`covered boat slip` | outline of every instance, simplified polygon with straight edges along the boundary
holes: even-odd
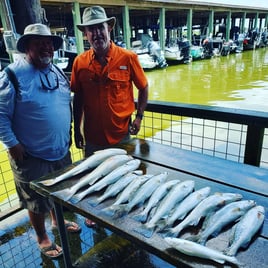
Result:
[[[141,160],[141,164],[140,168],[144,173],[156,175],[165,171],[169,172],[168,179],[191,180],[195,180],[195,191],[206,186],[211,187],[211,194],[218,192],[229,192],[242,194],[244,200],[250,199],[256,201],[257,205],[262,205],[265,209],[265,218],[264,223],[260,231],[255,235],[250,244],[246,249],[240,249],[236,256],[242,267],[268,267],[268,259],[267,255],[268,239],[268,170],[200,154],[185,150],[137,139],[133,139],[131,142],[121,147],[127,150],[130,155]],[[215,262],[195,257],[187,256],[169,247],[159,232],[155,232],[149,239],[139,232],[142,228],[143,224],[131,218],[143,208],[135,208],[128,214],[122,217],[114,218],[107,214],[103,209],[107,207],[115,201],[115,198],[105,201],[97,206],[92,206],[91,203],[95,198],[101,195],[103,191],[88,196],[75,205],[68,201],[64,202],[62,198],[51,195],[55,191],[69,187],[75,184],[82,175],[78,175],[70,179],[61,182],[53,186],[47,187],[38,182],[42,180],[54,177],[59,174],[51,174],[31,183],[32,188],[42,195],[50,196],[54,199],[62,245],[64,252],[64,259],[66,267],[74,267],[70,258],[68,242],[63,222],[63,206],[74,212],[90,218],[97,222],[101,226],[106,228],[128,240],[134,243],[143,249],[159,257],[177,267],[222,267],[224,266]],[[211,248],[221,250],[227,248],[232,226],[227,226],[217,237],[209,239],[206,245]],[[184,238],[192,234],[196,234],[201,226],[202,221],[195,227],[186,228],[179,237]],[[224,267],[234,267],[233,265],[225,262]]]

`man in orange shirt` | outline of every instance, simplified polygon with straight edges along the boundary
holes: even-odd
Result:
[[[136,135],[140,129],[143,114],[147,104],[148,94],[148,81],[135,53],[115,45],[110,38],[110,34],[114,26],[116,21],[115,17],[107,18],[105,11],[101,6],[93,6],[84,10],[83,15],[83,23],[76,26],[86,35],[91,48],[87,51],[77,56],[73,64],[71,78],[71,88],[74,93],[73,105],[74,119],[74,134],[76,147],[81,149],[85,147],[85,157],[90,156],[94,151],[127,141],[131,135]],[[138,96],[136,117],[131,123],[131,115],[135,110],[135,106],[133,92],[133,83],[138,90]],[[81,133],[81,124],[83,121],[83,133]],[[89,219],[87,222],[90,225]]]

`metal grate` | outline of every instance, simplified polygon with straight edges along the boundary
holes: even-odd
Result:
[[[173,115],[161,114],[147,111],[142,124],[142,128],[137,137],[159,143],[180,148],[229,160],[242,163],[244,162],[245,147],[247,132],[247,125],[212,120],[189,117]],[[264,141],[261,160],[260,167],[268,167],[268,131],[266,128],[264,136]]]

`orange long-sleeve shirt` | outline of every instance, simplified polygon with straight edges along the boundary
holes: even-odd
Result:
[[[118,143],[128,133],[128,129],[130,117],[135,109],[133,91],[133,82],[138,90],[144,90],[148,84],[147,79],[135,53],[117,46],[112,41],[108,55],[106,57],[108,63],[103,68],[95,58],[93,50],[91,49],[77,56],[73,64],[71,79],[71,88],[74,93],[80,92],[82,95],[84,118],[84,135],[87,142],[98,145],[108,145]]]

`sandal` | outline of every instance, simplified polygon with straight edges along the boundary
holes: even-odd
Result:
[[[77,223],[68,221],[66,222],[65,223],[65,227],[68,232],[73,233],[79,233],[81,230],[81,228]]]
[[[59,246],[54,243],[50,244],[52,245],[42,248],[39,245],[39,249],[41,253],[42,254],[47,257],[51,259],[55,259],[61,257],[63,253],[62,249],[59,251]],[[58,253],[55,255],[52,254],[52,255],[47,252],[51,252],[49,251],[57,251]]]
[[[84,222],[86,226],[90,228],[94,228],[96,225],[96,223],[91,220],[86,218]]]
[[[81,230],[81,228],[77,223],[69,221],[65,221],[65,227],[68,232],[73,233],[79,233]],[[57,230],[58,228],[57,226],[53,225],[52,228],[52,230]]]

